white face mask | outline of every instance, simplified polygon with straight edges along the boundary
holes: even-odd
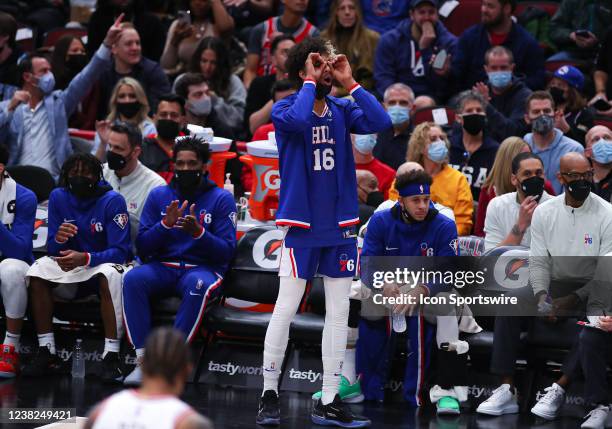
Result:
[[[195,101],[189,101],[187,109],[193,114],[197,116],[204,116],[209,115],[212,109],[212,102],[210,97],[205,97]]]

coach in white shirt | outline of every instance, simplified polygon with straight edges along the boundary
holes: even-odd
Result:
[[[512,168],[511,183],[516,187],[516,191],[504,194],[493,198],[488,206],[485,221],[485,251],[500,246],[530,246],[530,234],[529,229],[533,213],[539,204],[548,200],[553,197],[544,191],[545,176],[543,162],[539,156],[530,152],[524,152],[516,155],[512,161]]]
[[[140,218],[144,204],[151,190],[156,187],[166,185],[164,179],[156,173],[140,163],[139,158],[142,148],[142,134],[137,128],[127,122],[116,122],[111,125],[108,141],[107,163],[103,165],[103,174],[106,181],[112,186],[114,190],[122,195],[126,201],[130,220],[131,236],[132,247],[134,247],[135,239],[139,229]]]

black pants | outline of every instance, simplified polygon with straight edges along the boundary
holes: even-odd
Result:
[[[584,327],[579,335],[579,349],[580,361],[585,379],[585,397],[587,404],[608,404],[608,385],[606,377],[606,372],[607,362],[612,346],[612,334],[599,329]]]

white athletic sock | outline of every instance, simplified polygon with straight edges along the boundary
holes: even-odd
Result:
[[[349,294],[352,278],[334,278],[324,277],[324,288],[325,294],[326,312],[322,343],[323,379],[322,392],[322,396],[321,400],[324,406],[331,403],[338,392],[340,379],[346,348],[348,326],[349,306]]]
[[[7,345],[13,345],[14,347],[16,352],[19,353],[20,338],[20,334],[16,334],[12,333],[7,330],[5,336],[4,343],[2,344]]]
[[[345,356],[344,361],[342,368],[342,374],[351,384],[355,383],[357,378],[356,373],[356,348],[347,348],[345,352]]]
[[[42,334],[38,335],[39,348],[40,347],[48,347],[49,350],[51,354],[56,354],[56,352],[55,341],[53,332],[49,332],[51,333]]]
[[[112,352],[119,353],[120,349],[120,340],[116,339],[105,338],[105,342],[104,349],[102,356],[103,360],[108,352]]]
[[[289,335],[289,330],[291,321],[296,313],[305,290],[306,280],[287,277],[281,277],[280,280],[279,292],[271,319],[267,329],[264,343],[263,364],[263,377],[264,381],[263,392],[267,390],[272,390],[278,393],[278,383],[282,362],[284,357]]]

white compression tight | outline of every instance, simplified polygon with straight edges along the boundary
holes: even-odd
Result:
[[[326,405],[332,401],[338,390],[339,380],[342,369],[346,346],[349,309],[349,294],[352,278],[336,278],[324,277],[324,285],[326,308],[326,312],[322,343],[323,376],[322,401]],[[295,279],[288,277],[281,277],[279,292],[272,317],[267,330],[264,345],[264,360],[263,365],[264,391],[269,390],[277,391],[280,371],[288,340],[290,323],[296,313],[305,289],[306,281],[302,279]]]

